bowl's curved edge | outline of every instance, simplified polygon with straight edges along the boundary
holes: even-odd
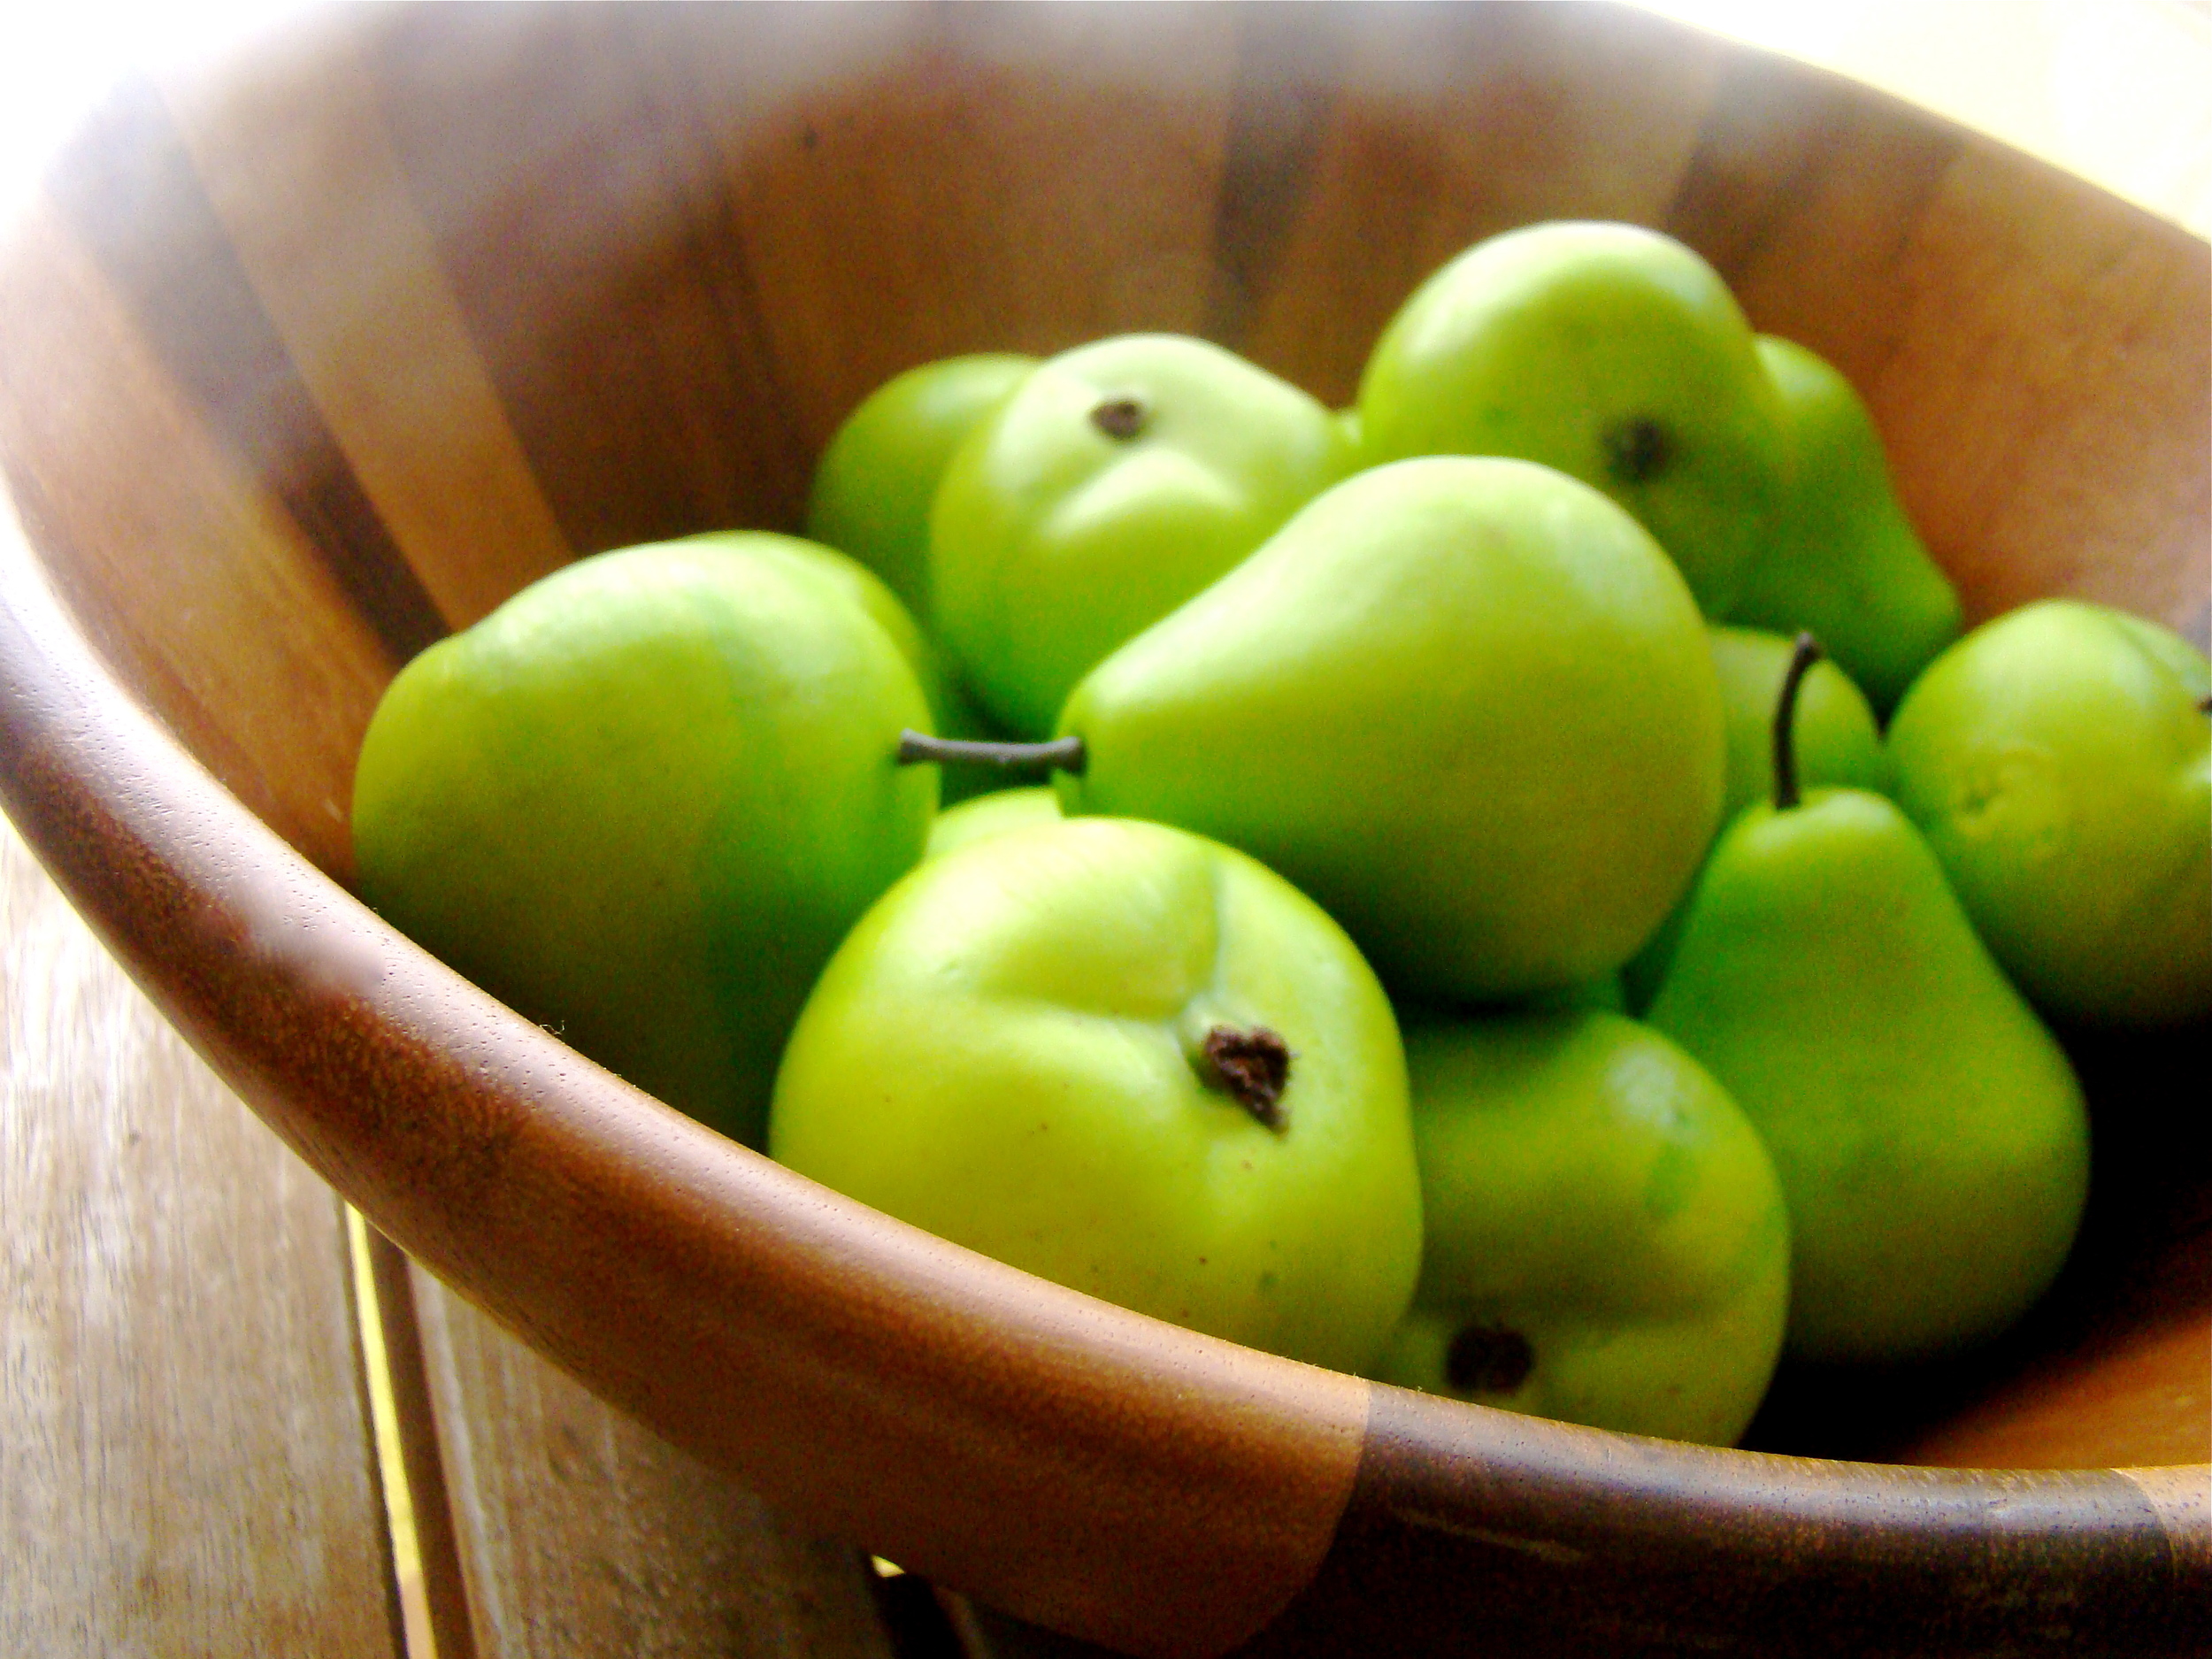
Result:
[[[1535,1655],[1635,1638],[1660,1651],[1767,1652],[1780,1632],[1819,1652],[1944,1651],[2180,1653],[2203,1646],[2212,1575],[2205,1480],[2144,1483],[2114,1472],[1963,1472],[1830,1463],[1651,1442],[1432,1400],[1212,1341],[1028,1278],[843,1200],[693,1124],[576,1056],[394,933],[241,806],[114,681],[55,598],[11,508],[0,515],[0,800],[72,901],[186,1037],[291,1147],[412,1256],[603,1395],[802,1517],[1036,1622],[1142,1654],[1447,1651],[1479,1620]]]

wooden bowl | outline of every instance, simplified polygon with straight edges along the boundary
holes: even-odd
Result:
[[[1381,321],[1426,272],[1480,235],[1548,216],[1629,218],[1673,231],[1719,265],[1755,319],[1837,360],[1871,400],[1910,507],[1978,617],[2052,591],[2108,599],[2206,636],[2208,249],[2070,179],[1861,88],[1627,12],[1586,7],[368,9],[317,19],[170,83],[127,85],[76,138],[0,245],[0,454],[17,517],[0,571],[0,745],[7,810],[85,913],[207,1057],[302,1155],[419,1260],[608,1398],[818,1525],[1032,1620],[1140,1653],[2183,1653],[2211,1640],[2212,1532],[2205,1514],[2212,1192],[2200,1125],[2205,1032],[2078,1046],[2099,1111],[2098,1200],[2069,1276],[2020,1334],[1975,1363],[1893,1377],[1786,1379],[1747,1451],[1709,1451],[1548,1424],[1368,1385],[1165,1327],[972,1256],[829,1194],[670,1112],[469,987],[350,898],[346,816],[354,751],[380,688],[410,654],[579,553],[719,526],[793,526],[813,457],[841,415],[895,370],[965,349],[1048,350],[1138,327],[1202,332],[1340,403]]]

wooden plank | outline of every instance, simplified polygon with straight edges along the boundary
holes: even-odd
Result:
[[[50,1658],[257,1655],[397,1659],[403,1650],[351,1301],[342,1211],[335,1198],[210,1074],[120,972],[0,818],[0,1273],[5,1361],[0,1363],[0,1652]]]
[[[810,1659],[890,1659],[893,1650],[878,1617],[864,1562],[848,1548],[808,1537],[752,1496],[603,1404],[419,1270],[412,1283],[425,1363],[478,1654],[488,1659],[534,1655],[560,1659],[808,1655]]]

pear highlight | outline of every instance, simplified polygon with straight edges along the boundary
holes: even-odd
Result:
[[[1056,779],[1068,812],[1146,818],[1194,830],[1250,852],[1310,894],[1342,923],[1399,994],[1447,1003],[1492,1001],[1559,988],[1609,975],[1645,941],[1686,887],[1717,820],[1723,779],[1723,716],[1717,675],[1695,603],[1671,562],[1633,520],[1597,492],[1551,469],[1512,459],[1440,457],[1395,463],[1356,475],[1314,501],[1248,561],[1097,666],[1070,697],[1060,732],[1084,743],[1084,770]]]
[[[2062,1050],[1988,955],[1918,830],[1888,799],[1860,789],[1827,789],[1746,810],[1718,841],[1694,890],[1673,962],[1647,1018],[1708,1066],[1765,1138],[1790,1203],[1794,1235],[1789,1353],[1819,1361],[1902,1361],[1956,1350],[1994,1337],[2029,1308],[2063,1264],[2085,1201],[2089,1146],[2084,1096]],[[1785,695],[1777,721],[1786,734],[1790,699]]]

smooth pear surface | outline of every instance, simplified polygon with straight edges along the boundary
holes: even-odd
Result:
[[[2030,997],[2056,1019],[2093,1025],[2156,1026],[2212,1015],[2212,719],[2201,707],[2212,679],[2205,656],[2171,631],[2108,608],[2071,600],[2037,603],[1985,624],[1931,665],[1899,710],[1890,734],[1900,803],[1924,832],[1991,951]]]
[[[1786,1317],[1790,1261],[1788,1215],[1775,1170],[1758,1135],[1722,1087],[1679,1047],[1649,1028],[1611,1013],[1582,1011],[1409,1025],[1405,1033],[1426,1233],[1416,1304],[1372,1373],[1380,1379],[1524,1412],[1624,1431],[1725,1446],[1741,1436],[1763,1395],[1779,1355]]]
[[[1069,691],[1095,662],[1233,567],[1303,504],[1348,470],[1348,444],[1332,412],[1305,393],[1216,345],[1187,336],[1145,334],[1100,341],[1047,360],[953,455],[932,512],[930,579],[935,626],[989,715],[1023,738],[1047,736]]]
[[[1449,1002],[1502,1000],[1598,979],[1617,970],[1655,927],[1688,883],[1718,818],[1724,770],[1723,707],[1703,624],[1681,576],[1634,520],[1597,492],[1546,467],[1511,459],[1448,457],[1401,462],[1360,473],[1318,498],[1243,565],[1099,665],[1071,697],[1060,729],[1085,740],[1087,770],[1056,780],[1067,810],[1173,822],[1243,849],[1285,874],[1342,922],[1397,995]]]
[[[1916,674],[1960,634],[1962,611],[1956,592],[1915,530],[1893,486],[1880,438],[1863,400],[1843,375],[1807,347],[1763,334],[1756,349],[1778,392],[1791,462],[1782,511],[1772,539],[1748,564],[1728,618],[1743,625],[1786,634],[1811,631],[1884,716],[1892,711]]]
[[[472,627],[421,653],[393,680],[371,722],[357,766],[352,826],[362,895],[388,919],[470,978],[633,1082],[735,1138],[758,1144],[779,1053],[814,978],[852,922],[920,856],[936,800],[933,772],[895,764],[899,732],[930,717],[902,649],[827,563],[842,557],[782,537],[704,539],[611,552],[576,563],[524,590]]]
[[[1891,801],[1862,790],[1811,791],[1796,808],[1750,807],[1724,833],[1697,884],[1674,960],[1647,1018],[1701,1061],[1734,1097],[1767,1142],[1789,1203],[1794,1236],[1789,1352],[1820,1361],[1900,1361],[1959,1349],[1996,1335],[2028,1309],[2064,1263],[2082,1210],[2089,1165],[2084,1097],[2063,1052],[1987,954],[1919,833]]]
[[[902,372],[873,392],[846,418],[824,450],[812,479],[805,521],[807,537],[843,551],[875,572],[919,618],[929,613],[927,568],[929,513],[950,456],[972,428],[1002,404],[1038,361],[1021,354],[979,353],[938,360]]]
[[[1793,650],[1793,641],[1757,630],[1714,626],[1709,634],[1724,703],[1727,754],[1723,826],[1754,803],[1772,800],[1775,787],[1772,742],[1776,708]],[[1888,793],[1891,764],[1876,718],[1863,692],[1832,664],[1823,659],[1811,665],[1798,690],[1793,726],[1793,751],[1800,787],[1847,787]],[[1685,898],[1624,971],[1628,1009],[1647,1008],[1673,955],[1689,901]]]
[[[1341,929],[1283,879],[1240,853],[1156,824],[1086,818],[1015,828],[926,861],[871,910],[828,966],[793,1035],[777,1085],[769,1148],[777,1158],[826,1185],[950,1240],[1079,1290],[1218,1336],[1340,1370],[1365,1365],[1404,1311],[1419,1267],[1420,1202],[1399,1031],[1379,985]],[[1267,1031],[1288,1050],[1278,1123],[1264,1122],[1210,1075],[1204,1048],[1212,1033]]]
[[[1041,785],[1003,789],[977,796],[941,811],[931,826],[925,856],[933,858],[1006,831],[1060,819],[1063,815],[1056,793],[1048,786]]]
[[[1709,614],[1724,615],[1779,517],[1788,462],[1778,396],[1754,347],[1754,333],[1723,279],[1694,251],[1664,234],[1629,224],[1555,220],[1509,232],[1479,242],[1426,280],[1387,325],[1365,367],[1359,393],[1363,458],[1371,463],[1425,454],[1505,455],[1547,464],[1605,492],[1644,525],[1676,562]]]

